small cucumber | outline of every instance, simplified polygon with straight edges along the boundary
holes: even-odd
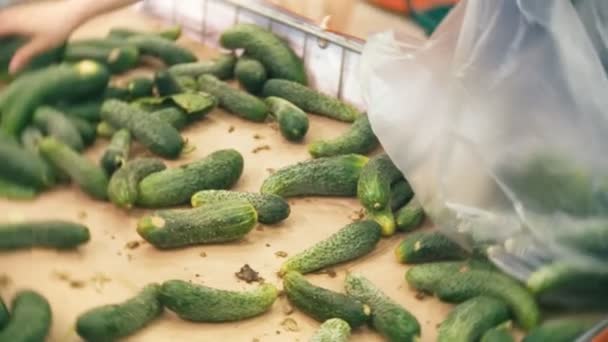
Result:
[[[326,239],[317,243],[311,247],[289,258],[281,267],[280,274],[284,274],[290,271],[296,271],[303,274],[319,270],[327,267],[358,258],[371,252],[379,241],[381,237],[381,230],[379,226],[376,222],[369,220],[364,220],[353,223],[346,226]]]
[[[100,119],[102,100],[98,98],[94,98],[80,102],[73,102],[61,103],[56,106],[62,112],[68,115],[78,117],[86,120],[91,122],[94,121],[99,121]]]
[[[348,342],[351,334],[351,328],[347,322],[341,319],[337,318],[332,318],[324,322],[311,338],[308,342]]]
[[[249,92],[253,94],[258,94],[262,89],[267,77],[266,69],[262,63],[255,59],[243,56],[237,60],[234,71],[235,77],[244,88]]]
[[[72,249],[89,241],[90,235],[88,228],[79,224],[63,221],[29,221],[31,222],[13,223],[6,223],[0,224],[0,250],[7,250],[37,247],[45,247],[59,249]]]
[[[395,254],[399,263],[410,264],[414,264],[438,261],[457,260],[467,258],[468,252],[455,242],[451,240],[446,236],[439,232],[433,231],[424,231],[410,234],[399,244],[395,250]]]
[[[163,283],[160,297],[163,304],[170,310],[174,312],[182,319],[197,322],[229,322],[242,320],[263,314],[271,308],[278,296],[278,290],[274,285],[265,283],[250,291],[240,292],[217,289],[180,280],[170,280]]]
[[[486,331],[481,338],[479,342],[516,342],[510,332],[511,324],[510,320],[507,322],[499,325],[491,329]]]
[[[391,186],[391,199],[390,197],[391,210],[394,212],[401,208],[410,202],[414,196],[414,194],[407,180],[403,179],[403,180],[398,181]],[[396,220],[398,215],[395,215]]]
[[[38,195],[38,191],[33,187],[16,183],[0,178],[0,198],[3,198],[11,200],[29,200],[34,198]]]
[[[16,294],[12,302],[11,313],[11,317],[9,322],[4,329],[0,331],[0,341],[13,342],[40,342],[45,341],[50,329],[52,318],[51,308],[47,300],[41,295],[36,292],[29,290],[22,290]]]
[[[282,135],[289,141],[297,142],[302,140],[306,134],[309,128],[309,120],[307,114],[297,107],[288,101],[280,98],[271,96],[265,99],[270,115],[277,121]]]
[[[254,207],[257,212],[259,222],[265,224],[275,224],[287,218],[290,213],[290,206],[284,199],[278,196],[270,194],[263,194],[248,192],[241,192],[222,190],[203,190],[194,194],[191,199],[191,203],[193,207],[198,207],[202,205],[236,199],[244,199],[250,202]]]
[[[54,172],[44,159],[43,159],[35,152],[26,150],[14,142],[0,141],[0,160],[3,160],[0,164],[0,177],[6,180],[22,185],[39,189],[47,188],[55,183],[55,179]]]
[[[185,209],[165,210],[156,212],[139,220],[137,230],[140,236],[157,248],[164,249],[200,244],[218,243],[239,240],[252,230],[257,223],[257,213],[251,204],[245,200],[234,200],[205,205],[192,209]]]
[[[54,108],[47,106],[42,106],[35,111],[32,122],[48,136],[53,137],[69,146],[76,151],[82,151],[84,148],[84,143],[80,134],[77,128],[65,115]]]
[[[127,45],[117,46],[113,46],[99,42],[90,40],[86,41],[77,41],[67,44],[64,56],[64,60],[70,62],[76,62],[84,60],[92,60],[107,66],[112,73],[121,73],[134,68],[139,64],[139,52],[136,47]]]
[[[169,169],[149,175],[142,180],[139,185],[139,193],[137,204],[146,207],[163,207],[188,203],[193,194],[200,190],[219,189],[226,189],[234,185],[241,175],[243,170],[243,157],[238,151],[231,149],[217,151],[200,160],[177,168]]]
[[[100,121],[96,127],[96,135],[103,138],[109,139],[116,133],[117,129],[105,121]]]
[[[238,24],[223,32],[220,38],[220,43],[224,48],[232,50],[240,49],[244,49],[246,55],[259,61],[262,63],[271,77],[285,79],[303,84],[307,84],[307,78],[303,62],[283,40],[270,31],[253,24]]]
[[[583,334],[595,324],[595,321],[587,318],[571,317],[554,319],[544,322],[539,326],[531,330],[527,336],[525,336],[522,342],[570,342],[574,341]]]
[[[0,331],[7,325],[10,319],[10,314],[2,298],[0,298]]]
[[[167,96],[176,94],[184,92],[177,78],[171,74],[168,70],[157,70],[154,75],[154,84],[160,96]]]
[[[205,60],[193,63],[177,64],[169,67],[168,71],[176,77],[185,76],[197,78],[204,74],[210,74],[221,80],[231,79],[233,76],[233,72],[237,58],[232,54],[224,54],[212,60]]]
[[[121,27],[116,27],[111,29],[108,34],[108,37],[118,39],[122,39],[138,35],[154,35],[170,40],[175,41],[181,36],[182,30],[180,25],[174,25],[157,32],[143,32]]]
[[[345,103],[336,98],[307,87],[298,83],[283,79],[270,79],[265,84],[262,93],[264,97],[274,96],[282,98],[287,100],[306,112],[322,115],[337,120],[347,122],[353,122],[363,114],[360,111],[351,105]]]
[[[424,219],[425,215],[423,209],[420,204],[418,200],[414,196],[409,203],[400,209],[395,213],[395,221],[397,230],[406,232],[411,231],[418,227]]]
[[[88,121],[81,118],[75,116],[71,116],[67,115],[67,119],[74,125],[80,134],[82,140],[86,146],[91,145],[95,141],[96,137],[96,130],[95,126]]]
[[[110,142],[100,160],[100,164],[107,174],[111,175],[127,161],[129,156],[131,144],[131,135],[129,131],[125,129],[120,129],[114,133]]]
[[[446,265],[453,265],[458,263],[436,263],[418,265],[409,269],[406,275],[406,279],[410,285],[417,289],[435,293],[440,300],[451,302],[461,302],[480,295],[495,297],[502,300],[506,303],[522,328],[530,329],[537,325],[540,315],[538,306],[533,296],[521,284],[509,277],[496,271],[478,269],[474,269],[468,266],[454,267],[442,267],[437,264]]]
[[[151,117],[146,113],[124,102],[116,100],[106,100],[102,107],[102,118],[111,125],[117,128],[124,128],[130,131],[133,137],[149,149],[154,153],[167,158],[177,158],[181,152],[184,145],[184,142],[179,132],[172,126],[165,122]]]
[[[463,342],[478,341],[484,333],[499,324],[503,323],[509,319],[509,308],[500,300],[491,297],[479,296],[470,299],[458,305],[452,310],[441,324],[438,330],[438,342]]]
[[[163,38],[151,35],[134,35],[126,39],[127,43],[132,44],[137,47],[142,55],[148,55],[161,59],[167,66],[183,63],[195,62],[197,58],[191,51],[178,45],[171,41]]]
[[[562,289],[573,289],[574,287],[593,284],[593,287],[605,288],[608,287],[608,271],[600,269],[592,269],[588,267],[582,267],[573,265],[567,262],[557,261],[539,268],[532,273],[528,278],[526,282],[527,287],[535,294],[541,294]]]
[[[360,155],[352,154],[342,156],[322,158],[306,161],[280,169],[265,180],[261,188],[261,193],[275,194],[283,197],[306,196],[352,196],[356,195],[359,176],[364,166],[368,161],[367,157]]]
[[[122,208],[130,209],[136,202],[138,195],[138,185],[141,180],[152,173],[164,170],[166,167],[161,159],[153,158],[136,158],[126,163],[113,174],[108,185],[108,196],[111,202]]]
[[[39,147],[41,153],[49,162],[62,171],[68,174],[73,181],[80,186],[80,188],[93,197],[99,199],[106,199],[107,195],[108,178],[103,169],[94,164],[85,157],[79,154],[68,146],[53,138],[45,138],[40,142]]]
[[[290,302],[297,308],[316,320],[322,322],[332,318],[339,318],[345,321],[354,329],[366,323],[370,318],[370,308],[359,301],[347,295],[315,286],[307,281],[301,273],[293,272],[288,272],[283,279],[284,290]]]
[[[129,99],[134,100],[142,97],[146,97],[153,96],[154,82],[150,78],[144,77],[137,77],[130,80],[127,84],[127,89],[129,93]]]
[[[265,121],[268,115],[268,109],[265,103],[260,99],[241,90],[237,89],[209,74],[204,74],[198,78],[199,89],[216,97],[219,101],[219,106],[230,112],[250,121],[259,122]]]
[[[391,236],[396,229],[394,217],[390,207],[391,191],[391,185],[403,177],[400,171],[392,162],[387,154],[383,153],[372,158],[363,169],[357,185],[357,197],[367,211],[369,216],[376,220],[382,227],[384,236]]]
[[[345,281],[345,287],[347,294],[364,303],[370,306],[372,312],[371,321],[371,325],[385,337],[387,341],[395,342],[418,341],[420,336],[420,326],[416,318],[408,311],[381,291],[370,281],[361,275],[353,274],[347,274]]]
[[[169,124],[179,130],[185,127],[190,121],[187,114],[181,109],[177,107],[169,107],[162,109],[151,112],[149,115],[154,117]]]
[[[379,142],[372,129],[367,116],[363,115],[354,121],[349,130],[342,135],[332,140],[322,140],[313,142],[308,146],[308,150],[311,155],[316,158],[353,153],[366,154],[374,150],[379,146]]]
[[[103,95],[104,100],[105,99],[116,99],[126,101],[128,101],[131,95],[130,94],[129,89],[115,86],[108,86],[105,91]]]
[[[136,296],[125,301],[119,304],[106,305],[91,309],[78,316],[76,324],[76,330],[79,336],[87,341],[94,342],[114,341],[130,335],[143,328],[162,313],[163,307],[159,300],[160,289],[160,285],[156,284],[151,284],[144,287]]]

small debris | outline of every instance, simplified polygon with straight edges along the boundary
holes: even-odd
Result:
[[[77,218],[81,220],[83,220],[87,218],[87,212],[83,210],[84,211],[79,211],[77,214]]]
[[[117,254],[118,256],[122,256],[122,252],[118,251]]]
[[[266,168],[266,171],[270,174],[274,174],[276,171],[276,169],[272,168]]]
[[[282,333],[278,330],[276,330],[276,334],[279,335]]]
[[[270,247],[272,246],[268,243],[266,243],[265,245],[266,247]]]
[[[254,139],[259,140],[264,139],[264,137],[262,135],[258,134],[254,134],[253,137]]]
[[[253,338],[252,342],[260,342],[260,339],[256,338]]]
[[[269,124],[270,128],[274,130],[275,131],[279,131],[279,127],[278,123],[273,121]]]
[[[293,307],[291,305],[288,301],[284,301],[284,303],[282,307],[282,311],[285,315],[289,315],[293,313],[294,311]]]
[[[366,213],[364,208],[360,208],[360,209],[353,212],[349,217],[353,222],[359,221],[365,218]]]
[[[299,328],[297,322],[292,318],[285,318],[281,323],[281,325],[286,331],[295,332],[299,331]]]
[[[316,272],[319,274],[325,274],[329,276],[331,278],[335,278],[337,274],[335,270],[332,268],[327,268],[327,269]]]
[[[85,287],[85,282],[80,280],[71,280],[69,283],[70,287],[73,288],[81,288]]]
[[[5,274],[1,274],[0,277],[0,288],[5,288],[9,286],[12,282],[12,280],[9,276]]]
[[[132,256],[131,254],[127,254],[127,260],[130,261],[131,261],[133,257]]]
[[[195,277],[198,277],[196,278],[200,277],[200,274],[197,273],[196,275],[195,273]]]
[[[111,281],[111,278],[108,277],[101,273],[96,273],[90,280],[93,284],[95,288],[95,289],[99,294],[103,288],[104,284]]]
[[[125,247],[132,250],[138,248],[140,245],[140,243],[141,242],[133,240],[135,241],[131,241],[126,244]]]
[[[228,130],[228,133],[231,133],[235,131],[235,127],[234,126],[230,126]]]
[[[284,251],[279,251],[275,252],[275,254],[277,257],[284,258],[288,256],[288,253]]]
[[[247,264],[246,264],[238,271],[240,272],[235,273],[236,277],[239,279],[246,281],[247,283],[258,282],[263,282],[263,278],[259,276],[259,273],[254,270]]]
[[[259,225],[256,227],[257,232],[258,231],[263,231],[264,230],[263,226]]]
[[[115,240],[115,236],[113,234],[111,237],[112,240]]]
[[[415,298],[418,300],[424,300],[427,296],[427,294],[423,291],[417,291],[415,295]]]
[[[203,257],[207,257],[207,253],[205,251],[201,251],[199,254],[199,256],[205,258]]]
[[[252,151],[252,153],[256,154],[257,153],[264,150],[269,150],[272,148],[268,145],[260,145],[262,146],[255,147]]]
[[[70,277],[68,273],[67,272],[59,271],[53,271],[53,276],[57,278],[58,280],[65,281],[69,281],[70,279]]]

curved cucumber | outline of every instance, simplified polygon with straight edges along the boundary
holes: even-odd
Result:
[[[33,187],[19,184],[0,178],[0,198],[3,198],[11,200],[29,200],[35,198],[39,192]]]
[[[360,111],[351,105],[345,103],[336,98],[312,89],[298,83],[283,79],[270,79],[265,84],[262,93],[265,97],[274,96],[288,100],[299,108],[306,112],[322,115],[327,117],[346,122],[353,122],[362,115]]]
[[[271,96],[265,99],[270,115],[276,120],[279,126],[281,133],[287,140],[296,142],[302,140],[308,131],[309,125],[309,120],[307,114],[297,107],[288,101],[280,98]]]
[[[236,63],[234,73],[236,78],[243,87],[249,92],[253,94],[258,94],[262,89],[267,77],[266,69],[262,63],[255,59],[244,56],[241,56]]]
[[[416,198],[417,197],[413,197],[408,204],[403,207],[395,212],[395,221],[397,230],[402,231],[410,231],[416,228],[421,224],[424,219],[425,215],[422,207]]]
[[[173,65],[183,63],[195,62],[197,59],[195,55],[190,51],[180,46],[169,40],[159,37],[151,35],[136,35],[127,38],[127,42],[137,47],[142,55],[149,55],[160,59],[167,65]]]
[[[231,50],[240,49],[244,49],[247,56],[256,59],[262,63],[271,77],[291,80],[303,84],[307,84],[307,78],[303,62],[283,40],[271,32],[256,25],[250,24],[238,24],[223,32],[220,38],[220,42],[223,47]]]
[[[124,128],[130,131],[135,138],[154,153],[167,158],[177,158],[181,152],[184,142],[179,132],[172,126],[165,122],[149,116],[148,114],[126,103],[116,100],[106,100],[102,107],[102,118],[115,128]]]
[[[594,320],[586,318],[562,318],[558,319],[555,319],[544,322],[539,326],[529,332],[529,333],[521,342],[543,342],[547,341],[556,342],[570,342],[575,340],[589,329],[595,324]]]
[[[0,224],[0,250],[7,250],[36,247],[44,247],[60,249],[71,249],[76,247],[89,241],[90,235],[88,228],[80,224],[63,221],[30,221],[32,222],[14,223],[6,223]]]
[[[410,202],[414,196],[414,194],[407,180],[403,179],[396,182],[391,186],[391,196],[390,200],[391,210],[394,212],[401,208]]]
[[[22,185],[32,187],[36,189],[42,189],[47,188],[55,183],[55,178],[53,170],[50,167],[36,152],[26,150],[15,143],[4,141],[0,141],[0,160],[3,160],[0,164],[0,177],[6,180]]]
[[[221,80],[231,79],[233,76],[233,72],[237,58],[232,54],[224,54],[216,58],[209,60],[198,61],[200,62],[177,64],[168,68],[169,72],[176,77],[185,76],[197,78],[204,74],[210,74]]]
[[[351,153],[366,154],[372,151],[379,146],[379,142],[373,131],[366,115],[363,115],[356,119],[348,131],[336,138],[331,140],[322,140],[311,143],[308,147],[309,152],[314,158],[332,156]]]
[[[76,324],[76,332],[84,339],[91,342],[114,341],[120,338],[130,335],[144,327],[157,317],[162,313],[163,307],[159,300],[160,289],[160,285],[156,284],[151,284],[146,286],[134,297],[122,303],[118,304],[106,305],[89,310],[78,317]]]
[[[216,97],[219,101],[219,106],[234,114],[251,121],[257,122],[261,122],[265,121],[268,115],[268,109],[265,103],[260,99],[241,90],[237,89],[209,74],[204,74],[198,78],[199,89]]]
[[[370,318],[370,309],[357,300],[344,294],[331,291],[311,284],[300,274],[296,272],[288,272],[283,279],[284,290],[290,302],[297,308],[316,320],[322,322],[332,318],[339,318],[347,322],[352,328],[356,328],[367,322]]]
[[[425,231],[410,234],[401,242],[395,250],[395,254],[399,262],[407,264],[413,264],[449,260],[455,260],[464,259],[469,254],[462,247],[441,233],[434,231],[433,232]]]
[[[381,230],[378,224],[373,221],[368,220],[353,223],[346,226],[326,239],[317,243],[311,247],[289,258],[281,267],[280,273],[284,274],[290,271],[296,271],[303,274],[319,270],[323,268],[358,258],[371,252],[379,241],[381,237]]]
[[[137,232],[147,241],[156,247],[163,249],[181,247],[191,245],[226,242],[240,239],[252,230],[257,223],[257,213],[251,204],[245,200],[234,200],[205,205],[194,209],[183,209],[159,211],[150,216],[143,217],[138,223]]]
[[[129,155],[131,144],[131,135],[127,129],[120,129],[114,133],[111,140],[100,161],[102,167],[110,176],[127,161]]]
[[[275,224],[285,219],[289,216],[290,212],[289,204],[282,198],[278,196],[270,194],[263,194],[247,192],[241,192],[222,190],[203,190],[194,194],[191,199],[191,203],[193,207],[198,207],[207,204],[222,202],[227,200],[244,199],[250,202],[258,213],[258,222],[265,224]]]
[[[11,313],[11,319],[4,329],[0,331],[0,341],[29,342],[40,342],[45,340],[50,328],[52,318],[52,314],[50,306],[47,300],[39,294],[30,290],[23,290],[16,294],[12,302]]]
[[[345,287],[347,294],[370,306],[372,311],[371,322],[372,326],[384,336],[389,341],[393,342],[418,341],[420,334],[420,326],[416,318],[407,310],[387,296],[365,277],[355,274],[348,274],[345,280]]]
[[[485,332],[502,323],[509,319],[509,308],[500,300],[491,297],[479,296],[468,300],[455,307],[441,324],[438,330],[438,342],[461,342],[478,341]]]
[[[80,134],[82,140],[85,146],[91,145],[95,141],[96,137],[96,130],[95,126],[88,121],[78,117],[74,116],[66,116],[69,121],[74,125]]]
[[[137,204],[146,207],[163,207],[188,203],[193,194],[200,190],[217,189],[226,189],[234,185],[241,175],[243,170],[243,158],[238,151],[231,149],[217,151],[200,160],[177,168],[169,169],[149,175],[142,180],[139,185],[139,193]]]
[[[82,151],[84,148],[84,143],[80,133],[77,128],[64,114],[49,106],[41,106],[35,112],[33,118],[33,123],[47,135],[53,137],[69,146],[76,151]]]
[[[40,153],[57,168],[69,175],[72,180],[84,191],[95,198],[100,199],[104,199],[108,196],[106,194],[108,183],[108,177],[102,169],[66,145],[53,138],[44,138],[39,145]]]
[[[179,280],[170,280],[163,283],[161,293],[161,300],[166,307],[177,314],[182,319],[198,322],[225,322],[242,320],[263,314],[271,308],[278,296],[278,291],[274,285],[268,284],[263,284],[251,291],[243,292],[220,290]]]
[[[351,334],[351,329],[348,323],[341,319],[338,318],[329,319],[324,322],[311,338],[308,342],[348,342]]]
[[[130,100],[134,100],[142,97],[146,97],[153,96],[154,82],[150,78],[146,77],[137,77],[130,80],[127,84],[127,88],[129,95]]]
[[[322,158],[306,161],[280,169],[265,180],[261,188],[262,193],[276,194],[283,197],[306,196],[352,196],[356,195],[359,176],[364,166],[368,161],[367,157],[360,155],[352,154],[342,156]]]
[[[136,202],[138,195],[138,187],[141,180],[152,173],[164,170],[166,167],[161,159],[153,158],[136,158],[126,163],[113,174],[108,185],[108,196],[111,202],[122,208],[130,209]]]
[[[77,41],[69,43],[66,47],[64,56],[64,60],[71,62],[76,62],[84,60],[92,60],[105,65],[114,73],[121,73],[134,68],[139,64],[139,52],[137,48],[124,44],[119,46],[116,44],[112,45],[102,41],[86,40],[88,41]]]

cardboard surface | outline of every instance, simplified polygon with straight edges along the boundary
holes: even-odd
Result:
[[[274,226],[260,226],[239,242],[220,245],[206,245],[161,252],[142,241],[135,231],[136,220],[149,211],[143,210],[123,211],[108,203],[94,201],[74,186],[62,186],[45,193],[33,202],[10,202],[0,199],[0,220],[41,219],[66,219],[84,223],[91,229],[91,242],[72,253],[41,250],[1,253],[0,258],[0,294],[8,303],[17,289],[32,288],[44,294],[50,301],[53,311],[53,324],[49,341],[80,341],[74,330],[76,316],[95,306],[119,302],[130,297],[146,284],[173,279],[182,279],[224,289],[245,290],[258,285],[239,281],[234,274],[247,263],[267,281],[282,287],[275,273],[286,259],[274,254],[282,250],[291,256],[332,234],[351,221],[360,208],[357,199],[319,198],[290,199],[292,214],[284,223]],[[271,170],[308,159],[306,144],[316,139],[337,136],[347,128],[346,124],[312,115],[309,133],[302,145],[287,142],[272,124],[251,123],[217,109],[205,119],[185,129],[183,134],[196,149],[179,160],[167,164],[173,166],[197,160],[218,149],[233,148],[241,152],[245,160],[245,171],[234,190],[257,191]],[[168,310],[152,324],[126,341],[307,341],[320,324],[294,309],[290,315],[286,298],[281,297],[267,314],[241,322],[221,324],[192,323],[181,320]],[[361,272],[415,315],[422,326],[422,341],[435,341],[436,325],[441,322],[451,306],[430,298],[419,300],[403,280],[406,267],[396,262],[392,251],[404,235],[397,235],[389,239],[383,239],[372,254],[353,262],[335,267],[336,277],[318,273],[307,277],[314,283],[341,292],[346,272]],[[120,26],[147,29],[159,27],[160,23],[130,11],[121,11],[95,20],[79,30],[76,37],[103,36],[111,26]],[[366,327],[353,331],[352,341],[382,341],[378,334]],[[179,43],[193,48],[201,58],[212,56],[215,52],[183,37]],[[87,151],[87,156],[97,162],[108,142],[98,138],[96,145]],[[294,319],[298,326],[282,324],[286,318]],[[269,149],[253,153],[254,148],[267,145]],[[141,242],[137,248],[126,247],[132,241]],[[147,73],[144,69],[134,73]]]

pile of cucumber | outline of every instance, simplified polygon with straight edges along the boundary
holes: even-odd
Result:
[[[267,30],[251,24],[240,24],[221,33],[220,44],[233,52],[200,62],[194,54],[176,43],[182,30],[176,26],[161,32],[137,32],[116,27],[104,38],[71,41],[63,48],[40,57],[27,71],[12,81],[0,96],[0,198],[30,199],[60,183],[72,182],[91,197],[127,210],[135,207],[160,209],[138,219],[137,233],[157,249],[171,249],[203,244],[224,243],[241,239],[259,223],[272,226],[288,218],[290,214],[289,197],[316,196],[357,197],[368,215],[287,259],[279,270],[285,295],[295,307],[323,324],[310,341],[346,342],[354,329],[367,324],[389,341],[417,341],[422,329],[415,316],[360,274],[347,274],[344,294],[310,284],[304,275],[362,257],[373,251],[382,238],[417,229],[424,219],[424,213],[408,182],[386,153],[365,156],[380,146],[366,115],[351,105],[310,88],[303,62],[283,40]],[[423,231],[409,234],[395,251],[399,263],[418,264],[407,271],[406,282],[416,289],[434,294],[441,300],[459,303],[439,329],[439,341],[511,341],[510,320],[514,320],[521,329],[533,329],[527,341],[541,341],[546,336],[567,336],[566,332],[556,335],[551,327],[578,334],[590,321],[558,321],[536,328],[541,316],[535,295],[566,282],[560,275],[571,276],[564,267],[531,276],[527,286],[495,270],[482,253],[470,253],[440,233]],[[301,142],[309,130],[308,112],[352,124],[344,135],[311,143],[308,147],[312,159],[278,170],[264,181],[259,193],[230,191],[244,170],[244,157],[234,149],[217,150],[202,159],[170,169],[162,159],[178,159],[187,148],[179,130],[202,118],[217,107],[251,122],[277,121],[282,137],[291,142]],[[272,284],[263,284],[251,291],[239,292],[216,289],[180,280],[168,280],[159,284],[150,284],[125,302],[90,309],[78,317],[75,330],[87,341],[113,341],[132,334],[154,320],[167,308],[185,320],[196,322],[228,322],[246,319],[270,311],[280,291]],[[0,250],[32,248],[74,249],[90,240],[88,227],[60,220],[0,224]],[[43,341],[51,325],[51,308],[40,294],[24,290],[16,296],[9,311],[0,301],[0,341]],[[142,56],[157,58],[166,66],[151,77],[133,77],[123,87],[110,83],[111,76],[140,66]],[[95,163],[81,153],[99,137],[109,139],[104,155]],[[23,41],[14,37],[6,49],[0,40],[0,74],[6,73],[6,62]],[[157,157],[133,156],[133,143],[137,142]],[[225,82],[235,78],[241,87]],[[192,208],[170,208],[190,203]]]

